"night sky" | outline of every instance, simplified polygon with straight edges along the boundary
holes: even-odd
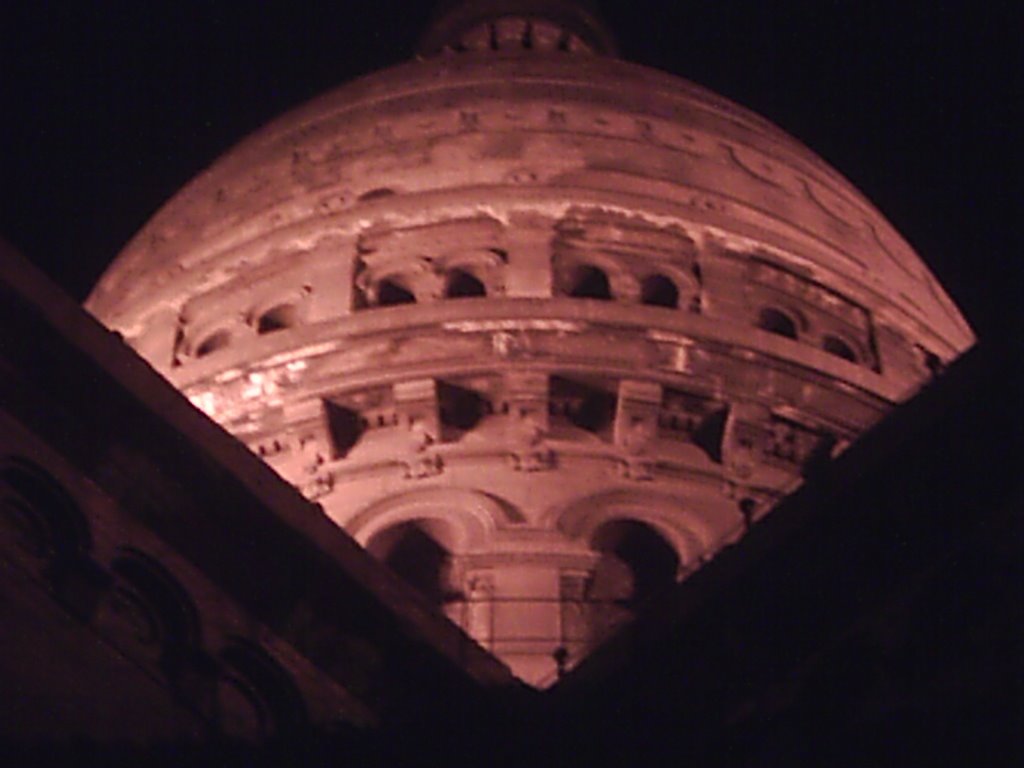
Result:
[[[429,0],[339,0],[316,2],[133,2],[78,3],[6,2],[0,13],[0,234],[80,300],[117,252],[167,198],[233,144],[278,114],[351,78],[408,58],[433,6]],[[854,182],[926,259],[983,339],[1020,319],[1021,177],[1015,166],[1019,161],[1023,18],[1018,3],[1001,0],[971,3],[815,2],[700,2],[661,0],[607,0],[600,4],[626,58],[679,74],[755,110],[804,142]]]
[[[626,59],[684,76],[759,113],[809,146],[863,191],[925,259],[982,339],[1020,365],[1024,247],[1021,106],[1024,102],[1024,14],[1020,0],[886,0],[596,0]],[[349,0],[217,2],[213,0],[0,0],[0,237],[13,245],[80,301],[119,251],[166,200],[225,151],[269,120],[339,84],[410,57],[435,0]],[[1022,680],[1007,651],[988,665],[989,646],[1009,647],[1007,627],[1019,616],[1017,589],[980,589],[976,584],[1005,586],[1003,574],[985,571],[987,554],[997,550],[995,528],[974,557],[925,583],[935,604],[920,611],[939,628],[961,616],[982,625],[981,641],[967,640],[976,627],[965,620],[953,627],[953,641],[919,642],[931,655],[917,666],[910,641],[893,653],[908,679],[925,670],[914,691],[941,714],[964,712],[927,687],[947,679],[982,680],[965,688],[980,697]],[[972,447],[996,447],[952,485],[948,499],[925,492],[920,507],[937,522],[974,514],[983,521],[998,520],[1010,500],[1008,478],[1020,478],[1020,451],[1004,444],[1020,434],[1023,394],[1014,406],[990,396],[991,408],[951,408],[926,417],[951,428],[934,434],[967,436],[964,447],[947,441],[906,474],[927,492],[933,478],[960,477]],[[929,725],[906,731],[900,744],[913,744],[919,733],[936,754],[957,741]],[[969,374],[1017,393],[1017,381],[989,362]],[[861,579],[871,572],[861,550],[851,545],[846,561],[830,564]],[[983,405],[996,386],[970,388],[970,406]],[[999,710],[994,721],[1015,729],[1018,709]],[[808,706],[824,703],[826,724],[833,699],[808,695]],[[944,558],[960,546],[949,541],[936,549]],[[914,618],[918,640],[933,626]],[[889,540],[870,542],[870,552],[884,552]],[[997,488],[979,503],[972,489]],[[849,679],[845,702],[861,695]],[[1021,563],[1019,538],[1013,542],[1015,563]],[[845,734],[870,733],[857,725]]]

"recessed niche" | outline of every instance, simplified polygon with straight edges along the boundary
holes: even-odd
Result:
[[[415,295],[408,289],[394,280],[386,279],[378,283],[377,292],[377,304],[380,306],[393,306],[397,305],[415,303],[416,299]]]
[[[11,458],[0,464],[0,489],[4,489],[6,497],[0,507],[0,523],[12,531],[20,548],[39,558],[75,558],[85,553],[91,546],[91,535],[88,523],[80,508],[64,488],[43,469],[26,460]]]
[[[679,557],[671,545],[652,526],[640,521],[628,519],[618,519],[603,524],[592,535],[591,546],[603,555],[597,569],[626,566],[631,578],[631,588],[623,591],[630,596],[624,599],[629,606],[636,606],[664,592],[675,584],[679,563]]]
[[[643,304],[668,308],[678,308],[679,292],[674,282],[666,276],[661,274],[652,274],[644,279],[641,286],[641,300]]]
[[[549,407],[552,415],[563,418],[576,427],[597,434],[602,434],[610,427],[615,418],[616,396],[612,393],[591,384],[555,376],[551,378]]]
[[[281,304],[268,309],[259,316],[256,323],[256,330],[260,335],[286,329],[294,326],[297,322],[297,308],[290,304]]]
[[[397,193],[391,188],[382,187],[369,190],[361,194],[356,199],[361,202],[376,200],[392,196]]]
[[[828,335],[823,338],[823,349],[827,352],[848,361],[856,363],[858,359],[856,354],[850,344],[836,336]]]
[[[367,550],[385,564],[406,583],[421,593],[431,603],[438,606],[443,605],[450,596],[447,582],[450,560],[449,551],[423,528],[419,521],[408,521],[388,528],[374,535],[367,544]]]
[[[765,307],[759,312],[757,325],[762,330],[791,339],[798,339],[798,330],[796,322],[792,316],[782,310],[771,307]]]
[[[608,300],[612,299],[611,288],[607,274],[601,269],[592,265],[583,265],[576,268],[568,291],[568,295],[575,298],[582,298],[602,300]]]
[[[480,420],[492,410],[491,403],[482,395],[470,389],[439,381],[438,388],[439,409],[442,425],[461,432],[470,430],[478,424]]]
[[[454,269],[447,276],[446,281],[445,294],[447,298],[483,297],[487,295],[486,287],[476,276],[466,270]]]
[[[355,446],[367,428],[366,420],[356,411],[328,400],[324,404],[327,423],[335,457],[342,458]]]
[[[225,330],[221,330],[213,333],[208,336],[196,347],[194,355],[197,358],[202,358],[229,346],[231,342],[231,334]]]

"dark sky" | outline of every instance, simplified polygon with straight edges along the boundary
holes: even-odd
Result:
[[[407,57],[434,4],[428,0],[321,0],[317,2],[108,2],[100,3],[0,3],[0,233],[77,298],[83,298],[103,268],[164,200],[235,142],[276,115],[333,86]],[[607,0],[600,4],[626,58],[685,76],[759,112],[809,145],[863,190],[926,259],[983,337],[1020,318],[1021,178],[1019,171],[1022,15],[1015,2],[1002,0],[968,3],[836,1],[692,2],[685,0]]]

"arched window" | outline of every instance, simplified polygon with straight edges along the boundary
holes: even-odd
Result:
[[[289,328],[295,325],[297,321],[297,310],[295,306],[290,304],[281,304],[271,308],[264,312],[258,317],[256,325],[257,334],[264,334]]]
[[[851,362],[856,363],[858,358],[851,345],[842,339],[831,335],[826,335],[823,340],[823,348],[826,352]]]
[[[461,269],[453,269],[447,276],[445,294],[447,298],[478,297],[486,296],[486,289],[483,283],[475,276],[469,272]]]
[[[228,737],[252,740],[273,737],[294,737],[308,725],[308,714],[304,700],[289,673],[262,647],[246,639],[232,638],[221,652],[220,658],[223,663],[220,672],[218,691],[221,707],[220,727]]]
[[[791,339],[798,339],[798,329],[795,320],[787,313],[776,308],[766,307],[761,310],[758,316],[758,328]]]
[[[409,521],[394,526],[374,535],[367,544],[367,550],[385,564],[404,581],[422,594],[434,605],[441,606],[451,598],[451,591],[448,586],[450,555],[447,549],[425,530],[425,526],[419,521]]]
[[[416,302],[415,295],[409,290],[394,280],[384,279],[378,284],[377,291],[377,302],[379,306],[391,306]]]
[[[91,546],[91,534],[87,520],[75,501],[46,471],[31,462],[17,458],[11,458],[0,463],[0,526],[9,527],[18,546],[37,558],[75,559],[86,553]]]
[[[577,298],[583,298],[603,300],[610,300],[612,296],[609,280],[605,272],[599,268],[591,265],[584,265],[577,268],[573,276],[573,280],[568,295]]]
[[[197,647],[201,638],[199,614],[190,596],[173,575],[155,560],[133,549],[124,548],[111,564],[111,569],[117,578],[113,594],[119,614],[129,617],[134,630],[134,640],[143,645],[157,645],[167,662],[175,660],[189,649]]]
[[[620,581],[627,578],[631,583],[628,590],[620,583],[618,593],[628,595],[623,601],[628,607],[634,607],[674,586],[679,563],[679,558],[672,546],[651,526],[639,521],[622,519],[607,522],[596,530],[591,541],[593,548],[603,554],[595,572],[595,582],[611,574],[617,574]]]
[[[196,348],[194,353],[196,358],[201,358],[227,347],[231,341],[231,336],[229,332],[225,330],[221,330],[213,333],[205,338]]]
[[[641,287],[641,300],[643,304],[671,308],[678,308],[679,292],[677,286],[671,279],[661,274],[652,274],[645,278]]]

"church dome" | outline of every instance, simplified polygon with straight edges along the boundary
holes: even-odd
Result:
[[[723,231],[780,247],[773,257],[842,290],[882,315],[878,321],[910,329],[941,358],[948,359],[973,339],[963,319],[922,261],[876,209],[823,160],[759,116],[684,80],[616,59],[536,53],[527,57],[499,52],[484,56],[445,56],[395,67],[340,88],[278,119],[237,146],[175,196],[140,232],[105,273],[87,305],[119,327],[135,327],[157,308],[176,307],[237,262],[250,263],[269,248],[286,249],[289,237],[301,243],[305,232],[354,231],[375,209],[443,208],[451,195],[522,198],[586,201],[625,195],[635,202],[620,207],[629,214],[650,207],[653,219],[669,208],[688,218],[711,222],[728,219]]]
[[[510,13],[450,17],[424,38],[422,58],[355,81],[290,112],[241,142],[170,200],[126,247],[97,285],[86,305],[206,412],[256,451],[372,551],[420,586],[444,611],[529,681],[543,685],[607,634],[663,581],[682,578],[744,532],[819,461],[835,454],[973,342],[972,332],[923,262],[868,200],[811,151],[756,114],[687,81],[610,57],[615,45],[588,14],[544,14],[531,3],[512,3]]]

